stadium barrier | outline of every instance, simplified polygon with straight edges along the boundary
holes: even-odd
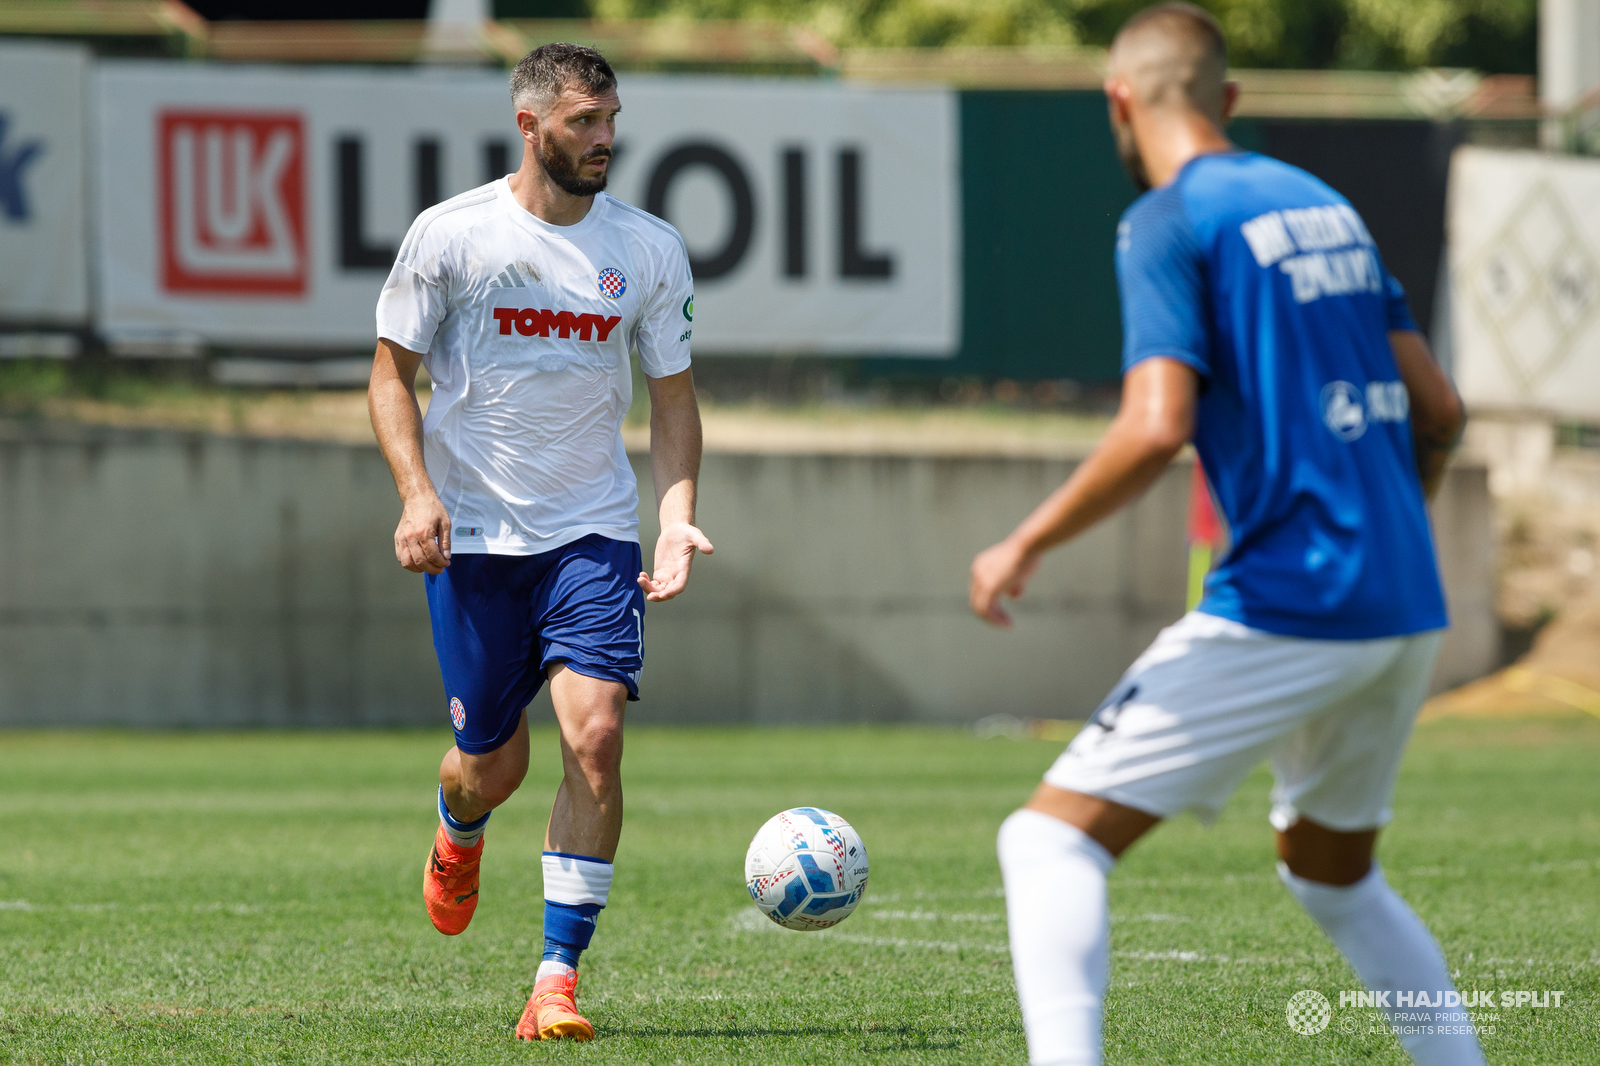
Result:
[[[408,228],[420,211],[514,170],[522,155],[503,73],[472,70],[318,68],[309,70],[102,59],[95,67],[95,141],[99,166],[117,169],[116,179],[97,182],[98,326],[115,351],[151,353],[198,346],[369,351],[375,340],[373,307]],[[961,283],[956,99],[949,90],[865,88],[824,81],[628,76],[620,83],[628,117],[619,130],[609,188],[620,198],[670,220],[683,232],[696,282],[693,330],[696,353],[878,353],[949,357],[958,345]]]
[[[445,724],[444,700],[432,651],[420,577],[401,571],[391,553],[398,507],[389,473],[376,447],[0,422],[0,522],[8,532],[11,561],[0,587],[6,655],[0,674],[0,726],[386,727]],[[644,698],[632,717],[652,723],[969,722],[996,712],[1047,718],[1084,717],[1159,628],[1183,612],[1186,584],[1185,520],[1191,471],[1179,461],[1139,504],[1048,558],[1019,607],[1015,632],[995,632],[971,617],[964,603],[968,563],[1072,470],[1073,454],[989,455],[853,453],[812,451],[712,452],[703,466],[701,519],[718,553],[697,563],[688,595],[648,610]],[[1435,526],[1454,619],[1435,687],[1462,683],[1499,665],[1491,504],[1482,467],[1457,465],[1435,507]],[[648,487],[648,457],[634,455],[636,471]],[[646,505],[642,535],[653,543],[654,519]]]

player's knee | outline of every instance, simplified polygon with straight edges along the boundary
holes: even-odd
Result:
[[[604,780],[613,778],[619,773],[622,753],[622,725],[607,718],[598,718],[582,724],[567,739],[574,758],[588,778]]]
[[[526,775],[527,767],[526,762],[516,763],[509,761],[473,768],[464,774],[461,784],[464,797],[475,810],[492,810],[506,801],[518,788]]]
[[[1304,880],[1335,886],[1351,885],[1363,879],[1372,868],[1372,860],[1377,830],[1340,831],[1329,829],[1303,817],[1292,825],[1276,834],[1277,855],[1289,872]]]

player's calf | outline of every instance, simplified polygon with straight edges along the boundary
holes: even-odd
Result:
[[[1350,963],[1366,989],[1378,992],[1423,992],[1442,1004],[1445,993],[1456,991],[1446,960],[1425,924],[1387,882],[1379,865],[1374,861],[1365,875],[1351,884],[1325,884],[1296,875],[1281,861],[1277,870],[1283,883]],[[1483,1066],[1485,1060],[1466,1009],[1459,1007],[1419,1010],[1421,1024],[1401,1026],[1398,1039],[1417,1066]]]
[[[483,848],[483,836],[491,811],[511,795],[521,783],[529,764],[526,714],[521,712],[509,739],[490,750],[477,753],[461,750],[462,738],[441,760],[438,799],[439,828],[424,871],[424,898],[431,922],[445,935],[458,935],[469,925],[479,899],[479,869]]]

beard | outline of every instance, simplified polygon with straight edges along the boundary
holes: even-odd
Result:
[[[545,172],[555,184],[569,194],[575,196],[591,196],[605,189],[610,167],[597,178],[585,178],[580,175],[580,168],[584,163],[598,159],[610,159],[613,153],[608,146],[597,146],[591,149],[580,158],[575,158],[563,152],[554,144],[541,138],[538,159]]]
[[[1113,122],[1113,132],[1119,161],[1141,194],[1150,190],[1152,186],[1146,167],[1138,148],[1131,126]]]

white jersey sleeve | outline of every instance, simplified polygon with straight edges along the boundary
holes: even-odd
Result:
[[[438,227],[429,226],[437,214],[430,210],[417,217],[409,230],[379,297],[376,313],[377,335],[418,354],[426,354],[448,309],[448,282],[442,244],[445,238]]]
[[[632,342],[644,373],[651,378],[660,378],[684,372],[691,364],[690,349],[693,309],[693,280],[685,247],[676,231],[663,225],[670,233],[672,239],[659,241],[660,267],[645,300]]]

